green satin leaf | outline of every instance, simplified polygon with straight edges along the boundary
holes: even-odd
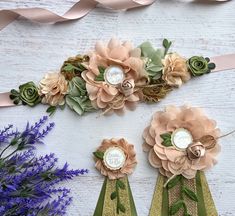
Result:
[[[180,175],[175,176],[173,179],[172,179],[169,181],[167,185],[168,189],[170,189],[177,185],[177,183],[181,180],[182,176]]]
[[[107,182],[107,177],[106,177],[101,190],[98,201],[96,207],[95,211],[93,215],[94,216],[102,216],[103,212],[104,201],[106,188]]]
[[[180,209],[184,207],[185,204],[183,200],[179,200],[177,201],[171,206],[169,211],[170,215],[175,215]]]
[[[196,202],[198,202],[198,198],[196,194],[190,189],[186,187],[184,187],[183,190],[184,193],[187,197]]]

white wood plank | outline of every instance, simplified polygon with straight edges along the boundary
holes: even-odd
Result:
[[[0,32],[0,91],[6,91],[23,83],[30,80],[39,81],[46,72],[59,69],[64,59],[72,55],[85,52],[93,48],[95,41],[99,39],[106,40],[114,36],[126,40],[131,40],[136,46],[147,39],[153,42],[156,46],[160,45],[163,38],[168,38],[174,41],[173,49],[186,56],[197,54],[212,56],[220,54],[235,53],[235,18],[234,13],[235,1],[219,4],[174,0],[159,0],[150,7],[124,12],[114,12],[107,9],[97,8],[80,21],[54,25],[43,25],[32,23],[23,19],[16,21]],[[73,189],[74,201],[68,212],[69,216],[81,215],[86,216],[92,215],[99,195],[103,179],[95,169],[92,159],[92,153],[99,144],[103,138],[124,137],[135,145],[139,162],[134,174],[130,177],[130,181],[139,215],[147,216],[149,209],[158,172],[149,166],[146,155],[141,148],[142,140],[141,135],[143,130],[148,124],[153,113],[169,104],[178,104],[189,103],[195,106],[200,106],[204,108],[210,117],[216,119],[223,133],[233,130],[235,126],[235,92],[234,88],[235,76],[234,70],[212,74],[191,81],[179,89],[173,92],[161,103],[154,105],[141,104],[134,112],[128,112],[122,117],[114,116],[97,118],[97,112],[80,118],[68,110],[56,114],[51,120],[56,123],[56,129],[45,139],[46,145],[39,148],[40,153],[55,152],[60,159],[60,163],[69,162],[73,168],[88,168],[91,172],[86,176],[76,179],[68,185]],[[234,143],[235,134],[221,140],[222,149],[217,166],[207,173],[209,183],[216,205],[221,216],[228,216],[235,215],[235,206],[232,202],[235,198],[235,147]],[[0,128],[9,123],[13,123],[21,129],[27,120],[34,121],[45,114],[45,106],[39,106],[33,109],[25,107],[0,109]],[[46,0],[34,1],[6,0],[0,2],[0,8],[31,7],[35,6],[49,9],[62,14],[76,1],[60,1]]]

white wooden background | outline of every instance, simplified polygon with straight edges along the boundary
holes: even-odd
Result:
[[[15,22],[0,32],[0,91],[6,91],[30,80],[38,82],[47,71],[59,69],[64,60],[70,56],[85,52],[93,48],[97,39],[108,41],[113,35],[124,40],[131,40],[136,46],[145,40],[149,40],[158,47],[164,37],[174,41],[173,49],[186,56],[198,55],[211,56],[235,52],[235,1],[218,4],[201,1],[159,0],[152,6],[127,12],[115,12],[100,7],[94,10],[87,16],[79,21],[53,25],[43,25],[32,23],[23,19]],[[92,153],[100,143],[103,138],[123,137],[135,145],[139,162],[134,174],[130,177],[130,181],[139,215],[147,216],[149,210],[157,176],[157,171],[149,166],[146,155],[142,150],[142,131],[149,123],[153,113],[164,108],[164,106],[171,104],[181,105],[187,103],[205,108],[207,114],[212,118],[216,119],[221,130],[225,133],[235,129],[235,70],[231,70],[208,75],[191,81],[179,89],[174,91],[161,103],[153,105],[140,104],[134,112],[127,111],[123,117],[116,116],[96,118],[99,114],[95,113],[80,117],[69,110],[59,111],[50,120],[56,122],[56,127],[53,131],[45,140],[46,145],[40,147],[40,153],[55,152],[60,159],[60,163],[69,162],[72,168],[88,168],[90,171],[88,175],[78,178],[66,185],[71,187],[74,200],[68,211],[68,216],[89,216],[93,214],[104,178],[95,170],[92,158]],[[207,177],[219,214],[223,216],[230,216],[235,215],[235,134],[221,140],[222,151],[219,157],[219,162],[211,171],[207,172]],[[0,109],[0,124],[1,128],[9,123],[13,123],[21,129],[27,121],[34,122],[45,114],[46,106],[38,106],[32,109],[22,106],[23,107]],[[76,1],[72,0],[67,1],[61,0],[56,2],[52,0],[1,0],[0,9],[9,8],[38,6],[49,9],[62,14]]]

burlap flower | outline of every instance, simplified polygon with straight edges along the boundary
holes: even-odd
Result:
[[[55,106],[64,104],[64,98],[67,92],[68,86],[68,84],[64,76],[60,73],[47,73],[44,78],[40,81],[39,86],[39,95],[42,96],[42,103],[52,105],[50,106]]]
[[[220,131],[216,127],[216,122],[206,117],[200,108],[186,107],[187,106],[180,107],[168,106],[164,112],[157,112],[154,116],[149,127],[146,128],[143,134],[145,142],[143,146],[145,151],[149,151],[149,161],[152,166],[159,169],[160,173],[165,176],[170,177],[173,175],[177,175],[181,174],[186,178],[190,179],[195,177],[197,170],[204,170],[213,167],[216,162],[215,156],[220,152],[220,147],[216,139],[209,139],[219,137]],[[173,146],[163,146],[161,135],[167,133],[171,133],[179,128],[183,128],[187,130],[191,133],[194,142],[186,149],[182,151]]]
[[[133,145],[128,143],[125,139],[121,138],[123,139],[104,139],[101,145],[97,150],[97,152],[100,152],[104,154],[107,150],[113,147],[115,147],[119,148],[124,152],[125,156],[125,161],[123,165],[120,169],[116,170],[112,170],[107,167],[104,162],[103,159],[95,157],[96,162],[95,167],[100,171],[102,175],[106,176],[110,179],[118,179],[124,177],[124,176],[132,173],[137,163],[135,150]]]
[[[163,75],[162,77],[168,85],[176,87],[180,87],[183,83],[188,81],[191,77],[187,67],[186,60],[187,59],[185,59],[176,53],[172,53],[165,56],[166,57],[162,60],[163,66]]]
[[[133,49],[132,44],[129,42],[122,43],[117,40],[113,39],[106,45],[101,42],[97,42],[95,47],[95,51],[91,52],[89,56],[90,60],[88,65],[86,65],[87,71],[83,72],[82,76],[87,83],[86,86],[90,99],[94,107],[108,111],[114,111],[117,113],[123,112],[124,107],[132,109],[134,108],[137,101],[139,101],[139,97],[138,92],[134,89],[135,85],[142,82],[146,83],[147,79],[147,75],[144,69],[144,63],[141,58],[141,52],[139,48]],[[135,82],[131,83],[133,91],[129,91],[123,90],[121,86],[125,86],[127,84],[112,85],[102,78],[105,72],[98,69],[102,68],[105,69],[114,66],[119,66],[124,73],[124,77],[123,81],[128,80],[132,80]]]

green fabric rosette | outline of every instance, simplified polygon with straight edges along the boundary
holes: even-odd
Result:
[[[187,65],[189,69],[193,76],[199,76],[210,72],[215,68],[215,64],[214,63],[210,63],[210,59],[209,58],[205,58],[201,56],[194,56],[187,60]]]
[[[14,89],[11,90],[10,98],[12,99],[15,104],[19,104],[20,102],[24,105],[27,105],[32,107],[38,104],[41,100],[41,99],[38,93],[38,89],[36,85],[32,82],[28,82],[24,84],[19,86],[19,91],[18,91]]]

